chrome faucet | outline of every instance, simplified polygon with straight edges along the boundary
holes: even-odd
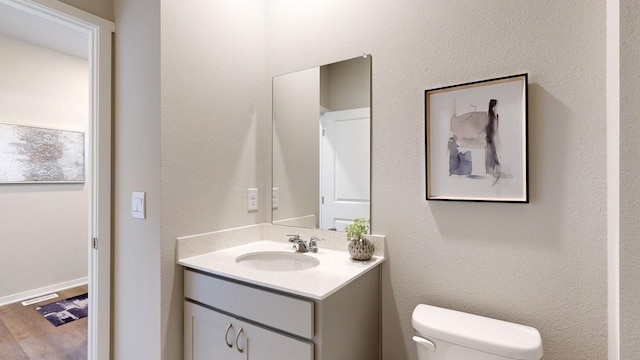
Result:
[[[288,241],[294,243],[293,248],[296,252],[303,253],[310,252],[317,253],[318,249],[317,242],[322,240],[315,236],[312,236],[308,244],[297,234],[289,234],[288,237],[289,237]]]
[[[294,243],[293,248],[296,252],[304,253],[309,251],[306,244],[304,240],[300,238],[301,237],[297,234],[288,234],[287,236],[289,237],[288,241]]]

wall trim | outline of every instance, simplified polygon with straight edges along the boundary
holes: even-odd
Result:
[[[619,253],[620,249],[620,0],[606,0],[606,110],[607,128],[606,132],[607,146],[607,259],[608,294],[607,298],[608,326],[608,360],[620,360],[620,257]]]
[[[86,277],[76,279],[51,285],[44,287],[15,294],[2,297],[0,297],[0,306],[2,306],[19,302],[51,293],[64,290],[75,287],[85,285],[88,283],[88,278]]]

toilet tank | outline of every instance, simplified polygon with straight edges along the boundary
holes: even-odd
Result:
[[[420,304],[414,310],[412,317],[412,324],[417,333],[414,337],[418,350],[419,360],[536,360],[541,360],[543,351],[540,334],[535,328],[457,311],[428,305]]]

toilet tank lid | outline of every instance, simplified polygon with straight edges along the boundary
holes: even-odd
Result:
[[[493,354],[515,359],[526,360],[541,360],[543,352],[540,334],[535,328],[527,326],[461,312],[428,305],[420,304],[414,310],[412,317],[412,324],[415,330],[423,336],[431,339],[435,339]]]

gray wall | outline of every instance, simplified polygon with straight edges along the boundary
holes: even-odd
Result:
[[[355,58],[327,65],[321,67],[321,72],[326,74],[326,76],[321,76],[321,93],[326,93],[326,99],[321,99],[321,105],[332,111],[346,110],[350,109],[370,107],[370,78],[371,60],[360,56]]]
[[[113,287],[113,359],[160,359],[162,351],[161,330],[161,303],[160,299],[162,274],[160,259],[161,251],[160,222],[160,27],[160,4],[154,0],[117,0],[115,4],[116,25],[115,58],[115,104],[113,132],[114,145],[113,192]],[[131,195],[133,191],[146,191],[146,220],[131,218]]]
[[[605,22],[604,1],[565,2],[549,1],[516,2],[503,0],[455,2],[397,1],[277,1],[270,1],[267,34],[268,74],[280,73],[347,58],[366,52],[371,53],[373,70],[372,215],[373,231],[386,235],[388,260],[383,268],[383,346],[385,359],[415,359],[410,314],[417,303],[429,303],[535,326],[542,332],[546,360],[606,359],[607,349],[598,339],[607,338],[605,123]],[[531,205],[425,202],[424,115],[423,89],[524,72],[530,74],[529,133]],[[461,226],[458,219],[467,219]]]
[[[640,4],[633,0],[620,0],[620,19],[620,141],[620,276],[620,359],[640,359],[640,302],[638,298],[640,291],[640,268],[638,264],[640,257],[640,224],[637,219],[640,212],[640,187],[638,163],[638,157],[640,153],[640,142],[638,136],[640,132],[638,93],[640,95],[640,68],[637,63],[640,53],[640,45],[637,41],[640,37]]]
[[[59,0],[62,2],[98,16],[111,21],[115,21],[114,8],[114,0]]]
[[[266,37],[262,32],[264,8],[260,1],[156,2],[149,0],[117,0],[115,149],[114,338],[115,358],[180,359],[182,349],[181,280],[174,256],[174,237],[265,221],[269,217],[270,119],[268,102],[271,76],[371,53],[373,57],[373,231],[387,235],[388,259],[383,268],[383,327],[385,359],[415,359],[409,315],[417,303],[429,303],[532,325],[542,331],[546,360],[605,359],[607,335],[605,129],[605,9],[603,0],[577,2],[484,0],[445,2],[361,0],[267,1]],[[434,203],[424,201],[424,89],[522,72],[530,73],[530,163],[531,205],[494,204]],[[621,316],[638,317],[633,301],[638,288],[634,261],[638,252],[634,202],[638,192],[632,185],[635,155],[633,94],[637,94],[637,77],[623,83],[622,161],[622,196],[631,196],[621,204]],[[146,221],[132,220],[128,208],[133,190],[147,191],[149,215]],[[622,321],[623,359],[636,358],[638,337],[632,322]],[[623,44],[636,44],[637,16],[623,13]],[[246,187],[260,187],[262,204],[258,213],[246,213]],[[623,54],[623,70],[635,75],[633,47]],[[469,218],[464,227],[455,223],[457,218]],[[632,0],[622,2],[637,11]]]
[[[260,0],[208,0],[162,1],[161,59],[162,93],[161,129],[162,227],[161,245],[162,249],[161,266],[162,281],[161,304],[163,359],[182,359],[182,269],[175,264],[175,237],[246,225],[265,222],[270,214],[271,120],[267,99],[271,86],[265,75],[264,1]],[[247,212],[247,188],[260,188],[259,212]]]
[[[51,286],[48,292],[71,284],[66,283],[76,280],[76,284],[87,280],[88,226],[88,209],[89,195],[87,184],[41,184],[0,184],[0,250],[0,297],[0,302],[17,300],[21,293]],[[0,61],[0,122],[14,124],[83,132],[85,133],[85,146],[88,141],[88,64],[86,60],[64,54],[0,35],[0,47],[2,54]],[[89,165],[89,156],[85,151],[85,170]]]
[[[272,211],[272,221],[296,218],[305,216],[314,217],[315,228],[319,219],[319,151],[320,83],[320,68],[316,67],[274,77],[273,82],[273,120],[273,162],[272,177],[273,187],[278,187],[279,207]]]

